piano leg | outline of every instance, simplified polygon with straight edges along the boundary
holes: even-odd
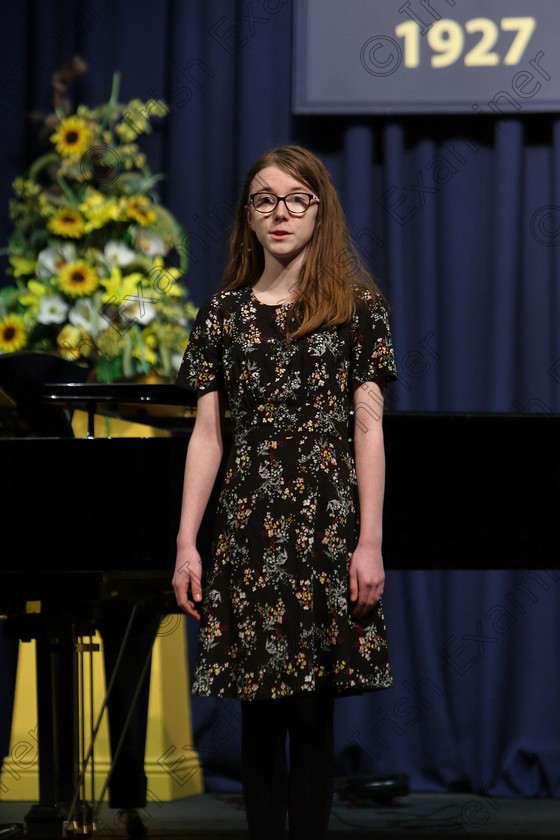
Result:
[[[78,724],[76,712],[78,704],[77,663],[73,623],[69,616],[49,614],[47,605],[43,605],[36,630],[37,650],[38,733],[39,765],[39,803],[33,806],[26,816],[27,836],[30,840],[58,840],[63,834],[63,823],[66,818],[65,807],[72,801],[77,781],[78,759]]]

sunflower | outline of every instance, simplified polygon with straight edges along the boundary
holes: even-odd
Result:
[[[86,151],[91,142],[91,132],[89,126],[85,120],[75,116],[71,116],[62,120],[56,131],[51,135],[50,139],[54,143],[59,154],[65,157],[81,157]]]
[[[0,320],[0,352],[14,352],[23,348],[26,343],[26,334],[23,320],[20,316],[13,314],[9,314]]]
[[[80,238],[85,231],[86,226],[84,217],[78,212],[70,208],[58,209],[46,225],[52,233],[66,237],[73,238]]]
[[[157,219],[156,213],[151,208],[153,203],[145,196],[141,195],[132,198],[128,201],[126,209],[127,215],[137,221],[143,226],[148,226],[154,224]]]
[[[99,278],[97,273],[85,260],[78,260],[64,266],[59,273],[56,279],[56,283],[59,289],[66,294],[72,297],[80,297],[89,295],[95,291],[99,284]]]

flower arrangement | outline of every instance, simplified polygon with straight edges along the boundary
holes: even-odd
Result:
[[[118,102],[119,74],[115,74],[109,102],[92,109],[81,104],[73,115],[59,105],[46,121],[50,149],[34,162],[25,176],[14,179],[10,214],[15,229],[6,249],[14,282],[0,290],[0,353],[28,350],[58,353],[92,368],[98,381],[108,382],[150,373],[171,381],[178,368],[196,311],[179,281],[188,268],[184,232],[172,214],[162,206],[153,188],[162,175],[152,175],[137,141],[152,131],[150,119],[165,117],[169,108],[160,100]]]

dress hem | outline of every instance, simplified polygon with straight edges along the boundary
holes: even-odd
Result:
[[[356,696],[386,689],[393,687],[393,682],[391,678],[385,683],[374,685],[341,687],[326,685],[319,685],[306,689],[302,688],[291,692],[279,695],[265,697],[256,692],[248,696],[244,696],[239,693],[232,690],[221,692],[199,691],[194,689],[190,691],[193,696],[210,697],[217,699],[233,699],[242,701],[275,700],[279,700],[299,694],[318,692],[331,694],[336,698],[348,696]]]

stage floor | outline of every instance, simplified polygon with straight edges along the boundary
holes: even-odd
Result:
[[[361,807],[334,800],[328,836],[340,840],[356,840],[363,838],[386,840],[408,840],[412,837],[424,840],[458,838],[484,838],[488,840],[537,840],[560,837],[560,800],[520,800],[483,798],[472,794],[414,794],[394,799],[390,804]],[[142,813],[149,838],[180,838],[184,840],[241,840],[248,837],[241,796],[236,794],[205,794],[171,802],[150,803]],[[126,833],[117,820],[117,813],[103,806],[96,835],[100,838],[126,838]],[[0,822],[22,822],[30,806],[29,802],[0,802]]]

